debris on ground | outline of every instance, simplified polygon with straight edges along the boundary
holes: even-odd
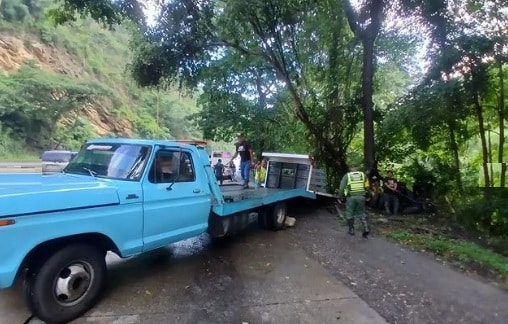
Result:
[[[289,227],[293,227],[294,226],[296,222],[296,218],[291,217],[287,216],[285,222],[285,226]]]

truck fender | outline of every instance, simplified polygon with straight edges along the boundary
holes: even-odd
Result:
[[[67,245],[78,243],[83,243],[95,246],[104,252],[105,256],[108,250],[120,255],[120,253],[118,248],[111,238],[101,233],[82,233],[58,238],[46,241],[39,244],[30,250],[24,258],[17,272],[17,276],[21,275],[26,270],[38,265],[46,259],[50,255]]]

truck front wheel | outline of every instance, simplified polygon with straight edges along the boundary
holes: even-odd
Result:
[[[50,323],[66,323],[80,316],[93,307],[97,300],[104,284],[107,270],[104,253],[96,247],[84,244],[75,244],[64,247],[50,256],[38,266],[28,272],[25,284],[25,298],[34,315],[43,321]]]

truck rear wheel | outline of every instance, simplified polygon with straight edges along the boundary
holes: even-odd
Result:
[[[270,218],[271,221],[270,228],[275,231],[283,229],[285,226],[286,217],[287,211],[287,207],[286,203],[282,202],[279,202],[274,205],[270,213],[271,219]]]
[[[96,247],[84,244],[75,244],[64,247],[50,256],[38,266],[28,271],[24,290],[26,300],[34,315],[43,321],[50,323],[66,323],[80,316],[94,306],[104,285],[107,270],[104,253]]]
[[[287,211],[286,203],[280,202],[273,205],[266,206],[261,209],[258,214],[258,222],[261,228],[274,230],[275,231],[283,229],[285,227],[286,215],[286,209]]]
[[[262,208],[261,208],[258,213],[258,223],[260,227],[261,228],[265,229],[269,229],[271,226],[270,216],[271,217],[272,206],[266,206]]]

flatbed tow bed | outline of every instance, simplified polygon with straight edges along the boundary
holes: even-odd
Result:
[[[257,213],[257,217],[261,227],[273,230],[279,230],[285,227],[287,202],[295,198],[302,198],[315,199],[321,191],[314,184],[315,179],[313,175],[315,172],[310,157],[305,155],[274,153],[263,153],[263,157],[268,160],[266,178],[261,187],[252,187],[245,189],[240,185],[235,183],[219,185],[211,182],[210,188],[213,196],[211,216],[209,222],[208,232],[214,237],[223,237],[240,231],[248,225],[249,216],[253,213]],[[214,177],[211,166],[207,166],[207,172],[210,178]]]
[[[316,194],[304,189],[291,189],[269,188],[264,187],[244,189],[239,185],[220,186],[220,188],[225,201],[223,204],[219,204],[213,207],[213,212],[220,216],[229,215],[249,210],[299,197],[304,197],[312,199],[316,199]]]

